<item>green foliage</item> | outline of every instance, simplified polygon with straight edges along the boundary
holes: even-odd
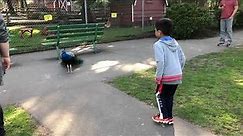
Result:
[[[240,2],[240,4],[239,9],[242,10],[243,10],[243,2]]]
[[[200,32],[200,30],[207,28],[211,25],[213,18],[210,14],[210,12],[206,9],[201,8],[194,4],[191,4],[185,3],[183,4],[177,4],[173,5],[168,9],[167,13],[167,17],[171,18],[173,20],[174,24],[174,37],[176,37],[178,39],[187,39],[192,38]]]
[[[243,135],[242,127],[243,125],[242,119],[243,115],[243,92],[242,94],[243,86],[243,75],[242,71],[243,63],[243,48],[232,49],[219,53],[213,53],[197,57],[187,62],[184,72],[183,83],[179,87],[176,93],[175,100],[175,115],[190,121],[201,126],[209,128],[217,134],[228,136],[238,136]],[[135,97],[142,101],[143,101],[150,105],[156,105],[154,90],[155,86],[154,79],[155,72],[153,68],[146,71],[144,71],[127,76],[125,76],[114,79],[112,83],[119,89],[130,95]]]
[[[215,22],[211,24],[208,28],[211,29],[211,28],[216,29],[218,30],[220,25],[220,16],[221,12],[219,8],[218,10],[218,6],[214,6],[216,7],[212,8],[212,10],[210,10],[210,11],[212,18],[212,22]]]
[[[110,2],[107,0],[96,0],[96,2],[94,2],[90,5],[92,10],[93,7],[94,8],[103,7],[107,7]]]
[[[242,9],[240,10],[239,10],[235,18],[235,25],[238,27],[243,27],[243,9]]]

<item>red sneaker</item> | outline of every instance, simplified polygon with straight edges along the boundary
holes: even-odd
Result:
[[[163,119],[162,123],[164,124],[168,124],[171,125],[175,122],[173,122],[173,118],[165,118],[167,119]]]
[[[152,120],[157,123],[163,123],[163,119],[160,118],[160,114],[159,114],[152,116]]]

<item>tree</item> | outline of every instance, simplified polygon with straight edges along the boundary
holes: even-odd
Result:
[[[12,0],[6,0],[4,1],[8,3],[7,4],[9,11],[11,14],[15,14],[14,8],[12,2]]]
[[[93,20],[90,9],[90,5],[96,1],[97,0],[86,0],[87,2],[87,10],[88,18],[88,22],[92,22]],[[84,0],[77,0],[82,7],[81,12],[81,13],[83,16],[82,15],[82,20],[85,20],[85,5]]]
[[[27,4],[26,0],[20,0],[20,5],[21,9],[27,8]]]

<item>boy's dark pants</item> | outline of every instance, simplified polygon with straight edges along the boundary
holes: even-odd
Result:
[[[0,136],[4,136],[5,135],[4,124],[3,115],[3,111],[1,105],[0,106]]]
[[[170,118],[174,117],[172,115],[173,101],[173,97],[176,91],[178,85],[176,84],[177,85],[163,84],[159,84],[161,85],[157,85],[157,90],[158,94],[157,97],[158,101],[158,105],[160,108],[163,115],[164,120],[166,118]]]

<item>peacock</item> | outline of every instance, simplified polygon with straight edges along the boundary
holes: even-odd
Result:
[[[71,51],[67,51],[64,49],[62,50],[61,50],[60,54],[60,58],[62,62],[63,65],[67,68],[67,72],[70,73],[72,73],[73,69],[73,66],[79,65],[83,63],[83,60],[77,57],[77,55],[76,55]]]

